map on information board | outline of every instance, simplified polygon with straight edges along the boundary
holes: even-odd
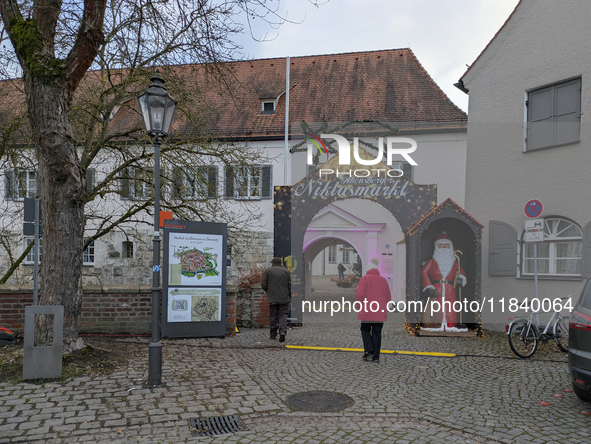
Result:
[[[220,288],[193,288],[189,289],[181,288],[169,289],[168,310],[167,322],[213,322],[221,320],[221,297],[222,293]]]
[[[223,235],[201,234],[190,234],[171,232],[169,236],[169,286],[213,286],[222,284],[221,262],[222,258]]]

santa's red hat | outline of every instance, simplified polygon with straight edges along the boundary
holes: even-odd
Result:
[[[453,249],[453,243],[450,238],[445,231],[441,233],[439,233],[436,237],[434,244],[436,246],[443,243],[449,243],[452,247]]]

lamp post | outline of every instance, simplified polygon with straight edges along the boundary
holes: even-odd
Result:
[[[159,310],[161,289],[160,284],[160,234],[159,230],[160,178],[160,148],[163,138],[168,135],[176,107],[177,102],[171,97],[163,85],[164,81],[157,70],[151,79],[152,83],[148,89],[138,98],[141,113],[147,133],[153,141],[155,153],[154,198],[154,226],[153,249],[153,274],[152,297],[152,316],[151,341],[149,345],[149,361],[148,386],[154,387],[162,384],[161,378],[162,368],[162,344],[159,337]]]

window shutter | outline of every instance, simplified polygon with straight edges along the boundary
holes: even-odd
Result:
[[[529,93],[528,99],[528,120],[527,143],[527,148],[530,150],[551,146],[554,140],[553,131],[553,89],[552,87]]]
[[[583,230],[582,251],[582,260],[581,275],[586,278],[591,276],[591,222],[585,226]]]
[[[489,226],[490,231],[489,236],[489,276],[515,276],[517,264],[517,232],[513,227],[503,222],[497,221],[490,221]]]
[[[5,170],[5,179],[4,183],[5,189],[5,200],[13,200],[17,198],[17,194],[16,192],[17,188],[16,179],[16,175],[14,170]]]
[[[208,178],[208,198],[213,198],[217,197],[217,176],[218,170],[217,166],[209,166],[208,168],[207,166]]]
[[[403,176],[410,181],[414,180],[413,179],[412,174],[413,170],[412,166],[413,167],[410,163],[404,162],[402,165]]]
[[[272,166],[262,166],[262,183],[261,198],[266,199],[270,199],[273,197],[272,188]]]
[[[563,85],[556,86],[555,91],[555,144],[559,144],[570,143],[578,141],[580,137],[580,105],[581,87],[580,78],[572,82],[569,82]]]
[[[175,167],[174,166],[172,174],[173,176],[172,197],[177,199],[181,198],[182,194],[182,172],[180,168],[179,167]]]
[[[121,196],[124,198],[128,199],[131,197],[130,192],[130,181],[129,168],[125,168],[122,173],[122,176],[120,181],[121,191]]]
[[[95,179],[96,171],[94,168],[88,168],[86,171],[86,190],[89,194],[93,191],[95,183]]]
[[[225,196],[226,198],[230,198],[234,197],[234,180],[233,167],[231,166],[226,166],[225,171],[226,169],[225,178]]]

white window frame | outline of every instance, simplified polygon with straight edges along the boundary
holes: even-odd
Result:
[[[11,174],[12,176],[12,181],[11,188],[14,194],[10,195],[8,194],[9,190],[5,188],[5,196],[6,200],[21,201],[25,198],[35,198],[37,193],[37,170],[11,169],[13,170],[6,170],[6,177],[8,181]]]
[[[351,251],[347,250],[343,250],[342,253],[342,263],[345,264],[350,264],[350,255]]]
[[[580,125],[582,112],[582,77],[575,77],[525,91],[525,97],[524,118],[525,123],[524,128],[524,143],[523,152],[531,152],[543,149],[552,148],[570,144],[580,142],[581,129]],[[578,139],[565,142],[557,142],[553,140],[551,143],[543,146],[532,148],[528,136],[528,130],[530,123],[530,103],[531,95],[547,89],[552,91],[552,104],[553,108],[552,115],[547,117],[552,117],[552,122],[547,122],[554,126],[552,134],[555,138],[557,119],[556,111],[557,89],[574,82],[578,82],[579,90],[577,115],[579,126]]]
[[[233,168],[234,194],[234,198],[237,200],[259,200],[262,198],[263,186],[263,166],[240,166]],[[247,194],[241,195],[240,192],[245,189]],[[255,183],[258,179],[258,185]]]
[[[336,264],[337,249],[337,245],[329,245],[328,250],[328,263],[331,264]]]
[[[576,223],[568,219],[560,217],[549,217],[544,219],[544,242],[538,242],[537,252],[538,258],[538,267],[541,261],[548,261],[548,273],[538,272],[538,276],[559,277],[581,277],[582,251],[582,230]],[[521,257],[521,276],[534,276],[535,272],[533,264],[534,259],[533,252],[533,243],[527,243],[523,241],[525,233],[522,234]],[[561,260],[579,260],[579,273],[557,273],[557,263]],[[558,246],[562,244],[578,244],[580,253],[579,257],[558,257]],[[571,228],[575,228],[580,235],[575,236],[565,236],[564,233]],[[526,261],[531,261],[531,267],[527,267],[533,271],[526,272]],[[543,255],[546,244],[548,247],[548,256]],[[567,224],[565,228],[560,222]],[[532,251],[528,256],[528,249]],[[555,221],[555,224],[549,223]]]
[[[274,114],[276,111],[276,101],[272,100],[266,100],[261,102],[261,114]],[[268,104],[272,104],[272,110],[265,110],[265,105]]]
[[[33,247],[29,252],[23,261],[23,264],[28,265],[34,265],[34,259],[35,248]],[[34,239],[34,236],[26,236],[22,239],[24,239],[24,251]],[[39,263],[41,263],[43,247],[42,237],[39,237]]]
[[[95,263],[95,248],[94,239],[86,248],[83,252],[83,265],[88,266],[93,266]],[[86,238],[85,241],[86,243]]]
[[[123,195],[122,197],[127,200],[133,200],[146,201],[152,198],[154,172],[152,168],[131,167],[127,167],[125,174],[120,180],[128,180],[128,195]],[[152,180],[150,182],[150,174]]]
[[[122,244],[122,258],[127,259],[133,259],[135,256],[135,246],[133,241],[123,241]],[[128,255],[128,247],[131,246],[131,256]]]
[[[182,188],[180,191],[180,196],[185,199],[190,200],[207,200],[209,193],[209,176],[208,167],[197,167],[194,169],[183,171],[181,180]],[[199,175],[202,175],[204,180],[200,180]]]

